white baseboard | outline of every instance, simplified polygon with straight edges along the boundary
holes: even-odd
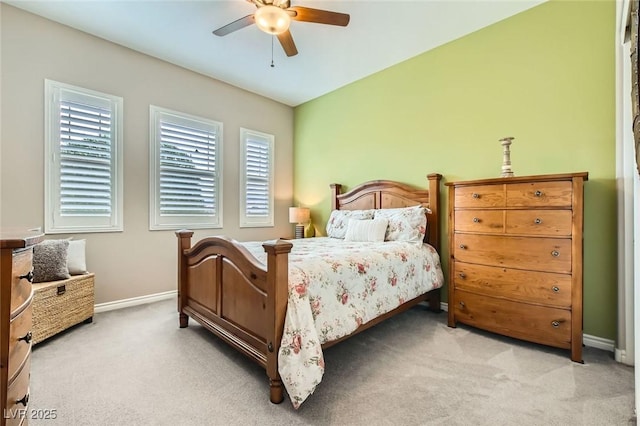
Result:
[[[583,334],[583,342],[585,346],[593,347],[611,352],[615,352],[615,342],[612,340],[590,335],[586,334]],[[448,312],[448,304],[444,302],[441,302],[441,309]],[[616,360],[618,360],[617,357],[616,355]]]
[[[615,348],[614,351],[614,359],[618,362],[626,364],[628,363],[626,350]],[[634,364],[630,364],[628,365],[632,365]]]
[[[585,346],[593,347],[611,352],[614,352],[615,348],[615,342],[612,340],[590,335],[586,334],[583,334],[583,342]]]
[[[173,298],[177,296],[177,290],[174,290],[165,292],[148,295],[104,303],[96,304],[93,312],[98,313],[110,311],[134,306],[165,300]]]

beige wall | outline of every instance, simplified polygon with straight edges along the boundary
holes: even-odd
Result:
[[[87,238],[87,267],[96,273],[96,302],[101,303],[168,291],[176,289],[176,238],[172,231],[149,231],[149,104],[155,105],[222,122],[224,127],[223,142],[223,229],[198,231],[194,237],[221,233],[239,240],[268,239],[293,234],[292,226],[288,222],[287,210],[292,200],[293,111],[290,107],[45,19],[4,4],[0,4],[1,25],[0,202],[0,226],[15,228],[44,226],[44,104],[44,79],[50,79],[123,97],[124,101],[124,232],[108,233],[74,234],[74,239]],[[239,130],[241,126],[275,135],[275,192],[275,228],[239,228]],[[70,235],[50,235],[49,238],[62,238]]]

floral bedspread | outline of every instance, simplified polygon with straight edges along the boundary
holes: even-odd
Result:
[[[279,355],[279,373],[295,408],[299,407],[321,381],[325,368],[321,344],[350,334],[361,324],[392,310],[401,304],[430,290],[441,287],[444,281],[438,254],[432,246],[392,241],[382,243],[360,242],[346,242],[340,239],[321,237],[292,240],[293,248],[289,258],[289,297],[284,329]],[[266,264],[266,255],[261,242],[244,242],[244,246],[259,260]]]

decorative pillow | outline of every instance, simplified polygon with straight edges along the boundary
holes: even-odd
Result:
[[[369,219],[373,219],[374,215],[373,210],[334,210],[331,214],[326,226],[327,236],[330,237],[344,239],[350,219],[362,220]]]
[[[364,242],[383,242],[388,223],[388,220],[383,218],[379,218],[377,219],[362,220],[350,219],[349,221],[345,237],[345,241]]]
[[[426,227],[427,221],[425,208],[421,206],[390,209],[380,209],[375,211],[375,218],[385,218],[389,221],[385,237],[385,241],[402,241],[422,243],[426,232]]]
[[[33,251],[33,272],[34,276],[33,281],[35,283],[61,280],[70,278],[69,271],[67,265],[67,256],[69,244],[69,240],[45,240],[40,243],[35,245]]]
[[[67,257],[67,264],[68,270],[70,275],[80,275],[88,273],[86,266],[86,256],[85,254],[86,242],[85,238],[80,240],[69,240],[69,243]]]

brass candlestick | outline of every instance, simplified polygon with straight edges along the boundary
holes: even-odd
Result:
[[[501,177],[513,177],[514,174],[511,168],[510,150],[510,146],[514,138],[515,137],[506,137],[501,139],[500,140],[501,144],[503,147],[503,160]]]

